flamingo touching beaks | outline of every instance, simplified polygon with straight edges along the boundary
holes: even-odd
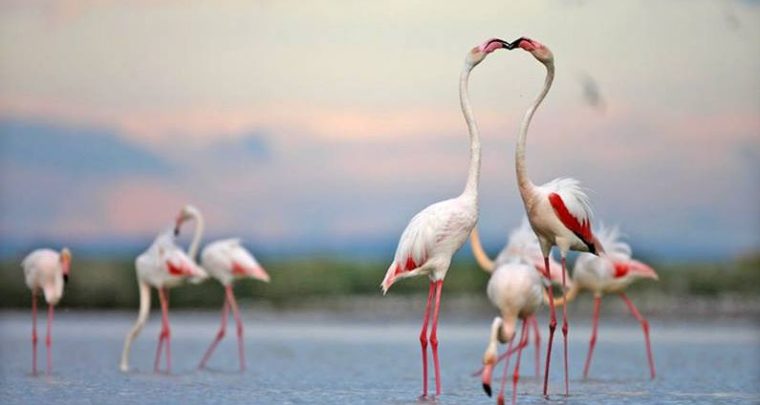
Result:
[[[216,336],[200,362],[199,368],[204,368],[216,347],[225,335],[230,308],[236,322],[240,367],[241,371],[245,370],[244,339],[244,329],[232,287],[232,283],[237,279],[248,278],[269,282],[270,277],[249,251],[242,246],[239,239],[226,239],[210,243],[203,250],[201,254],[201,265],[210,275],[218,280],[225,288],[225,300],[222,311],[221,326]],[[189,205],[184,207],[178,216],[175,231],[177,235],[182,224],[190,219],[195,221],[195,234],[189,252],[190,257],[194,259],[203,229],[203,217],[198,209]]]
[[[436,396],[441,394],[440,369],[439,365],[437,329],[441,292],[444,278],[449,268],[452,257],[463,245],[478,219],[478,187],[480,167],[480,148],[479,131],[471,110],[468,92],[469,73],[490,53],[509,44],[503,40],[493,39],[473,48],[467,54],[459,85],[461,107],[470,133],[470,160],[468,177],[463,193],[455,198],[435,203],[427,207],[414,216],[402,234],[392,263],[388,269],[381,285],[384,295],[397,280],[408,277],[426,275],[430,280],[429,291],[420,336],[423,370],[423,387],[422,398],[427,397],[427,346],[429,341],[431,345],[435,372]],[[432,323],[432,328],[429,339],[427,335],[431,303],[434,295],[435,301]]]
[[[133,327],[126,336],[120,364],[121,371],[126,372],[129,368],[129,355],[132,342],[141,331],[148,317],[150,309],[150,287],[157,288],[162,312],[162,326],[159,338],[154,365],[154,371],[158,373],[162,349],[165,342],[166,368],[168,374],[171,370],[170,329],[168,314],[168,301],[166,289],[178,286],[186,279],[202,279],[207,277],[206,273],[175,243],[171,227],[158,235],[152,244],[145,252],[138,256],[135,263],[140,297],[140,303],[138,317]]]
[[[591,211],[589,199],[580,186],[577,180],[569,178],[558,178],[538,187],[528,178],[525,157],[525,146],[528,128],[534,113],[549,91],[554,77],[554,57],[549,48],[537,41],[526,38],[519,38],[511,44],[510,49],[518,47],[530,53],[545,66],[547,72],[544,87],[537,98],[527,111],[521,124],[515,155],[516,174],[518,186],[530,224],[538,239],[545,262],[545,268],[550,271],[549,259],[552,246],[556,246],[560,249],[563,280],[563,292],[567,290],[565,277],[566,271],[566,254],[571,250],[597,254],[605,252],[602,245],[593,234],[591,228]],[[553,300],[551,298],[549,334],[543,392],[547,396],[549,370],[554,331],[557,323]],[[563,306],[564,368],[565,395],[569,395],[567,339],[569,327],[567,320],[566,307]],[[549,295],[552,296],[552,290],[548,289]]]
[[[26,283],[32,294],[32,349],[33,353],[32,366],[32,374],[37,375],[37,344],[38,340],[37,331],[37,296],[41,290],[48,305],[47,332],[45,341],[47,358],[46,373],[50,374],[52,366],[51,352],[52,340],[52,325],[54,314],[54,306],[58,304],[63,295],[64,284],[68,281],[70,272],[71,254],[68,248],[64,248],[59,252],[49,249],[36,249],[24,258],[21,265],[23,269]]]
[[[626,294],[624,290],[635,281],[641,279],[658,279],[655,270],[642,262],[632,259],[632,250],[628,244],[620,240],[618,228],[601,229],[596,233],[606,248],[606,255],[601,257],[588,254],[583,254],[578,257],[573,270],[573,283],[565,297],[555,300],[555,305],[563,305],[575,298],[578,292],[583,289],[590,290],[594,296],[594,303],[592,329],[589,348],[584,367],[584,378],[588,377],[593,352],[596,342],[600,308],[603,294],[610,293],[617,293],[626,304],[632,315],[640,322],[644,334],[651,379],[654,379],[656,374],[649,334],[649,324]]]

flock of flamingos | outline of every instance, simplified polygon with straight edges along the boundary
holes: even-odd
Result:
[[[550,308],[549,336],[544,371],[543,395],[547,396],[552,344],[557,322],[555,307],[562,306],[562,332],[564,344],[564,394],[568,395],[567,301],[572,300],[582,288],[594,293],[593,328],[583,376],[588,374],[596,339],[601,298],[604,293],[618,293],[643,328],[651,378],[656,376],[649,338],[649,325],[623,291],[638,278],[658,279],[652,267],[632,259],[630,246],[620,240],[616,229],[592,231],[589,199],[575,179],[559,178],[542,185],[535,185],[526,174],[525,149],[528,128],[536,110],[549,91],[554,77],[554,57],[548,47],[534,40],[522,37],[513,42],[491,39],[469,51],[460,78],[460,103],[470,134],[470,165],[465,189],[459,196],[432,204],[415,215],[402,233],[394,258],[381,284],[384,295],[398,279],[425,275],[430,281],[420,337],[423,381],[422,399],[428,396],[428,343],[431,347],[435,378],[435,396],[442,394],[437,331],[442,286],[453,256],[470,237],[477,264],[492,275],[487,287],[487,296],[500,313],[492,322],[482,369],[475,374],[481,376],[484,390],[490,397],[493,370],[499,361],[505,361],[497,402],[503,403],[510,357],[516,353],[512,382],[512,402],[515,403],[521,356],[532,329],[536,348],[536,372],[539,376],[540,337],[535,313],[544,301]],[[546,69],[545,83],[537,98],[528,109],[520,126],[515,156],[517,183],[527,216],[522,225],[511,233],[507,244],[495,260],[491,260],[483,250],[477,233],[480,150],[479,131],[470,106],[468,84],[471,71],[495,50],[520,48],[534,56]],[[245,369],[243,326],[231,284],[236,279],[247,277],[269,282],[269,276],[237,238],[210,242],[200,254],[200,263],[196,262],[204,225],[200,210],[188,205],[177,215],[175,227],[161,233],[135,263],[140,295],[138,320],[126,336],[120,364],[121,371],[128,371],[130,347],[148,319],[150,305],[150,287],[157,288],[162,314],[162,323],[154,366],[159,372],[161,356],[165,352],[165,371],[171,371],[170,330],[166,289],[180,285],[186,280],[197,283],[213,276],[226,288],[220,330],[198,365],[202,369],[226,331],[227,319],[231,310],[236,324],[241,371]],[[48,305],[47,336],[47,373],[51,370],[51,327],[54,307],[62,297],[64,285],[70,273],[71,254],[69,250],[38,249],[32,252],[22,262],[27,285],[32,290],[32,328],[33,371],[36,375],[37,353],[36,308],[38,295],[41,290]],[[177,245],[176,238],[184,223],[192,220],[195,224],[194,236],[187,252]],[[576,261],[571,279],[566,271],[566,255],[570,250],[582,252]],[[562,285],[563,297],[553,297],[552,282]],[[552,260],[551,250],[555,246],[559,248],[561,263]],[[507,344],[506,351],[498,355],[498,343]],[[518,319],[522,325],[517,339]]]

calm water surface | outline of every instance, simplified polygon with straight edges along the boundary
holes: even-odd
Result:
[[[219,326],[216,312],[187,312],[171,314],[172,329],[173,375],[156,375],[151,370],[159,324],[155,313],[133,347],[131,373],[120,373],[117,367],[124,335],[131,325],[135,315],[121,312],[58,312],[54,328],[54,373],[49,377],[31,377],[30,315],[22,312],[0,312],[0,403],[218,403],[291,404],[301,403],[324,404],[416,404],[421,384],[417,322],[395,322],[384,319],[349,319],[327,313],[321,316],[300,317],[296,315],[258,315],[246,318],[247,372],[239,373],[234,329],[230,329],[206,372],[194,369]],[[590,331],[588,323],[574,322],[570,334],[570,361],[571,397],[558,395],[562,391],[561,356],[554,357],[550,382],[551,400],[541,398],[539,380],[534,377],[533,349],[524,352],[522,374],[518,392],[518,403],[612,403],[617,404],[760,403],[760,327],[750,320],[708,321],[652,320],[652,341],[659,378],[649,381],[642,335],[636,322],[603,318],[590,380],[580,379]],[[444,394],[435,401],[441,404],[495,404],[482,391],[479,380],[468,375],[479,366],[490,323],[489,319],[459,319],[442,319],[439,334]],[[44,347],[42,343],[39,364],[44,370]],[[555,340],[555,352],[561,355],[561,340]],[[546,326],[541,318],[543,339]]]

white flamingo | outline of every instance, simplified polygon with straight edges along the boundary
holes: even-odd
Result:
[[[479,131],[471,110],[468,92],[468,81],[471,72],[490,52],[510,45],[503,40],[492,39],[474,48],[467,54],[459,85],[461,107],[470,133],[470,162],[468,176],[464,191],[458,197],[432,204],[415,215],[402,233],[394,258],[381,284],[384,295],[395,281],[404,278],[424,275],[430,278],[429,292],[420,335],[423,370],[423,397],[427,397],[427,345],[429,340],[431,345],[435,371],[436,395],[440,395],[441,387],[438,348],[437,328],[442,285],[454,253],[463,245],[478,219],[478,187],[480,167],[480,148]],[[431,303],[434,295],[435,299],[431,333],[428,339],[427,333]]]
[[[602,228],[595,233],[606,248],[607,254],[601,257],[588,254],[583,254],[578,257],[573,270],[573,283],[565,297],[555,300],[555,305],[563,305],[575,298],[579,291],[586,289],[592,292],[594,296],[594,304],[591,339],[584,367],[584,378],[588,377],[593,351],[596,343],[601,299],[604,294],[619,294],[631,313],[640,323],[644,334],[651,379],[655,378],[655,366],[650,342],[648,321],[643,317],[624,291],[629,286],[635,281],[641,279],[658,279],[655,270],[642,262],[632,259],[632,250],[630,246],[621,240],[619,230],[615,227],[607,229]]]
[[[483,270],[492,274],[496,268],[516,260],[533,265],[535,269],[542,277],[546,274],[544,268],[544,262],[538,241],[526,218],[524,218],[519,227],[513,229],[510,233],[507,242],[494,261],[486,253],[480,241],[478,227],[474,228],[470,236],[471,247],[476,261]],[[527,319],[529,326],[533,327],[536,377],[540,378],[539,362],[540,350],[540,334],[535,316],[531,316]],[[561,284],[562,277],[561,272],[561,267],[550,257],[552,265],[551,282]],[[501,361],[509,355],[509,351],[500,356],[497,362]],[[482,374],[482,368],[473,374],[473,376]],[[567,282],[571,285],[572,279]]]
[[[148,318],[150,307],[150,288],[154,286],[158,291],[162,314],[162,327],[160,332],[154,365],[154,371],[158,373],[160,358],[164,342],[166,343],[166,373],[171,372],[170,329],[168,314],[168,302],[166,289],[178,286],[186,279],[202,279],[207,277],[206,273],[176,244],[171,227],[160,234],[146,251],[137,257],[135,264],[140,297],[140,303],[138,317],[133,327],[128,333],[125,340],[120,365],[120,369],[125,373],[129,368],[129,355],[132,342],[140,332]]]
[[[487,286],[487,294],[492,304],[499,309],[501,316],[495,318],[492,325],[489,343],[483,357],[484,368],[482,375],[483,389],[491,397],[491,379],[493,367],[497,361],[497,342],[510,344],[505,354],[506,358],[498,401],[499,405],[504,403],[504,391],[509,363],[509,356],[513,351],[517,351],[517,359],[513,375],[513,404],[516,400],[516,389],[519,378],[519,371],[522,349],[527,346],[529,325],[542,301],[542,289],[544,288],[541,277],[535,269],[533,264],[515,257],[505,262],[498,263],[493,272]],[[521,335],[516,348],[512,348],[518,319],[522,321]]]
[[[37,344],[38,340],[37,331],[37,296],[41,289],[48,306],[47,331],[45,343],[47,360],[46,373],[50,375],[52,366],[51,352],[52,340],[52,325],[54,314],[54,308],[63,296],[64,285],[68,280],[70,272],[71,254],[68,248],[64,248],[59,252],[49,249],[37,249],[26,256],[21,263],[25,277],[25,281],[32,294],[32,345],[33,353],[32,374],[37,375]]]
[[[582,190],[577,180],[569,178],[558,178],[538,187],[528,178],[525,157],[525,146],[528,128],[534,113],[549,91],[554,77],[554,60],[552,52],[545,46],[537,41],[526,38],[520,38],[511,44],[510,48],[519,47],[530,53],[545,66],[547,71],[544,87],[537,98],[527,111],[521,125],[515,155],[516,174],[519,191],[522,198],[530,225],[538,238],[545,263],[545,268],[550,269],[549,257],[552,247],[556,245],[560,251],[563,271],[561,275],[566,275],[566,256],[568,251],[572,250],[597,254],[605,251],[591,231],[591,210],[588,197]],[[553,337],[557,321],[552,299],[551,298],[549,334],[543,392],[547,396],[549,370]],[[563,305],[564,369],[565,395],[569,394],[567,351],[567,336],[569,327],[567,320],[566,307]],[[563,276],[563,294],[567,289],[566,280]],[[549,288],[549,296],[553,295]]]
[[[225,300],[222,311],[221,326],[216,336],[200,362],[199,368],[204,368],[208,360],[221,340],[225,337],[227,320],[230,307],[236,323],[240,366],[241,371],[245,370],[244,339],[244,329],[232,287],[232,283],[237,279],[248,278],[269,282],[270,277],[249,251],[242,246],[239,239],[226,239],[209,243],[203,250],[201,254],[201,265],[210,275],[218,280],[225,288]],[[189,205],[184,207],[178,216],[175,231],[176,235],[185,221],[194,220],[196,225],[192,244],[189,251],[190,257],[194,259],[204,227],[204,221],[201,212],[195,207]]]

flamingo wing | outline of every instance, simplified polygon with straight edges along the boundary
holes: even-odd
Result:
[[[585,244],[592,253],[596,250],[594,239],[595,239],[591,229],[591,217],[592,213],[588,197],[581,188],[579,182],[573,179],[564,178],[552,181],[547,187],[550,191],[548,197],[550,203],[559,220]]]
[[[447,200],[429,206],[414,216],[402,234],[396,251],[393,263],[391,264],[381,285],[386,293],[397,277],[407,275],[424,266],[430,258],[437,246],[461,229],[465,229],[466,218],[458,213],[452,206],[455,200]],[[464,241],[471,230],[471,226],[466,232]]]
[[[213,242],[206,247],[202,254],[202,260],[205,266],[213,267],[217,273],[222,272],[225,278],[242,277],[251,277],[263,281],[268,282],[270,277],[254,257],[242,244],[240,239],[232,238]]]

